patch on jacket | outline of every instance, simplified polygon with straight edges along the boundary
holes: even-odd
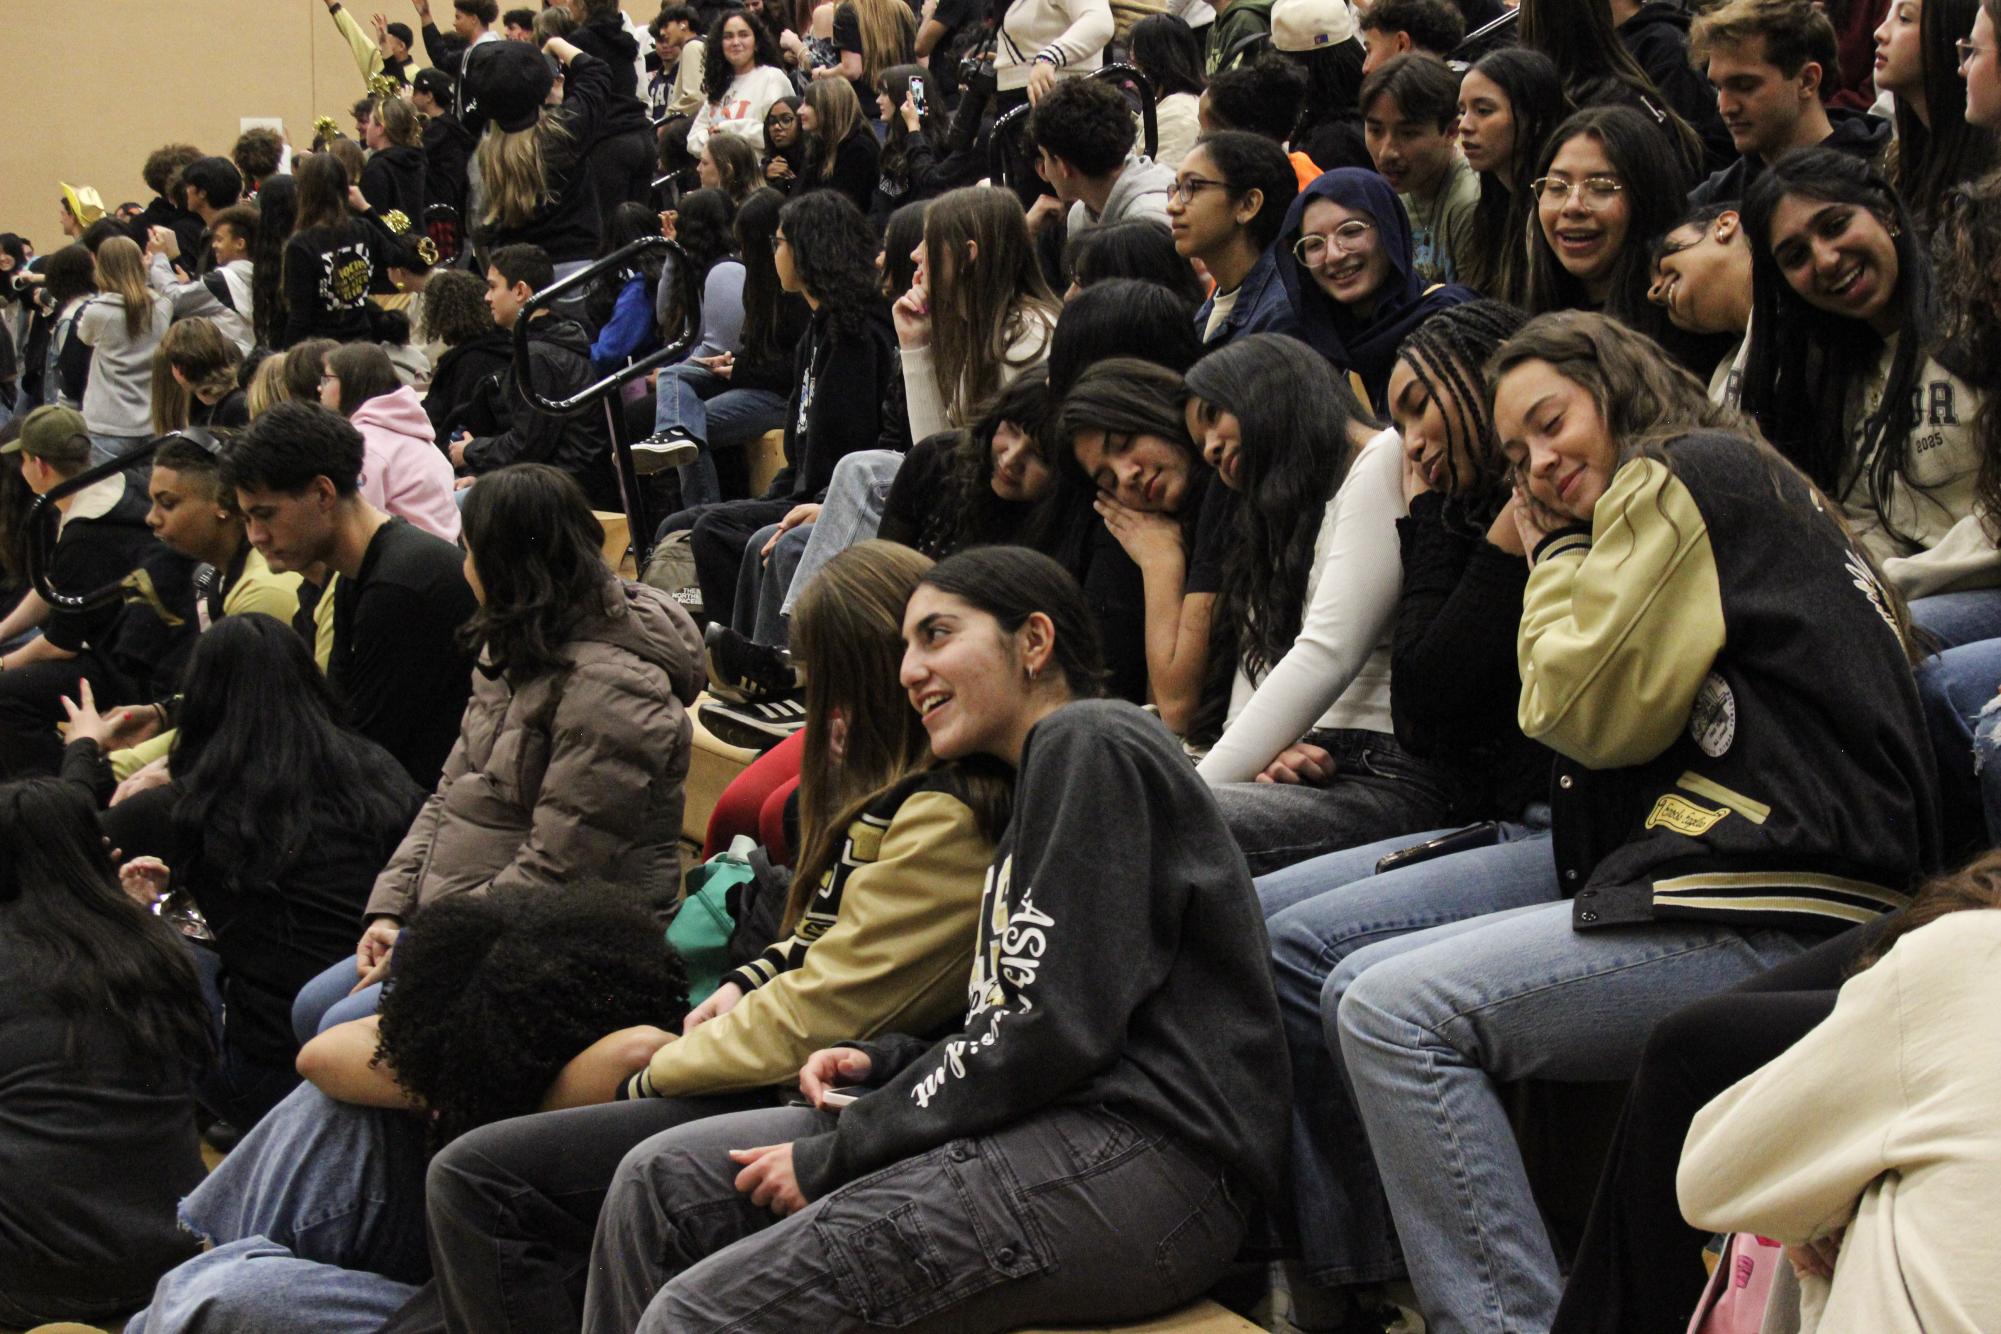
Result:
[[[1728,809],[1708,809],[1673,793],[1660,797],[1645,823],[1645,828],[1664,828],[1687,837],[1696,837],[1706,833],[1732,812]]]
[[[1737,713],[1734,695],[1728,683],[1721,674],[1711,671],[1700,688],[1692,709],[1688,729],[1691,737],[1704,754],[1712,758],[1720,758],[1730,749],[1735,737]]]

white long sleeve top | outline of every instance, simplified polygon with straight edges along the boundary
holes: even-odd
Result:
[[[1301,631],[1293,646],[1260,682],[1253,682],[1238,668],[1224,732],[1197,769],[1210,785],[1253,780],[1281,751],[1315,728],[1394,732],[1390,704],[1390,655],[1395,613],[1401,590],[1401,550],[1395,522],[1408,511],[1402,496],[1402,445],[1394,430],[1385,430],[1364,444],[1328,507],[1316,540]]]

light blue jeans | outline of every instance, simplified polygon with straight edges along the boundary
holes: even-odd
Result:
[[[776,393],[759,389],[735,389],[729,380],[699,365],[680,363],[662,369],[656,378],[656,432],[678,427],[701,447],[695,461],[677,468],[683,509],[723,500],[712,450],[738,448],[785,424],[786,399]]]
[[[789,618],[800,592],[834,556],[860,542],[876,536],[890,489],[905,457],[901,454],[888,450],[862,450],[844,456],[836,464],[821,512],[812,528],[811,536],[783,599],[782,613]]]
[[[1338,1006],[1338,1030],[1343,1057],[1427,1327],[1435,1334],[1548,1330],[1562,1289],[1557,1265],[1496,1082],[1534,1079],[1585,1083],[1629,1079],[1655,1022],[1676,1008],[1721,991],[1795,956],[1824,937],[1778,929],[1677,922],[1575,932],[1570,902],[1522,907],[1383,941],[1356,952],[1345,964],[1357,973]]]
[[[125,1334],[167,1334],[178,1331],[256,1334],[303,1327],[303,1312],[317,1334],[374,1334],[431,1275],[424,1229],[425,1134],[416,1116],[337,1103],[310,1084],[302,1084],[259,1123],[181,1205],[182,1226],[216,1246],[162,1276],[150,1306],[129,1321]]]
[[[96,467],[130,451],[145,443],[153,437],[145,434],[129,436],[90,433],[91,451],[89,466]]]
[[[358,976],[354,960],[350,958],[338,962],[300,989],[292,1010],[292,1023],[296,1040],[303,1046],[319,1033],[337,1025],[374,1014],[378,1010],[383,983],[376,983],[350,995]]]
[[[1325,855],[1256,879],[1270,937],[1275,983],[1291,1059],[1294,1202],[1303,1268],[1314,1283],[1331,1287],[1381,1282],[1404,1272],[1387,1203],[1365,1140],[1343,1064],[1336,1023],[1337,1007],[1355,973],[1343,965],[1352,954],[1375,942],[1511,907],[1550,902],[1557,897],[1556,873],[1546,826],[1502,825],[1502,842],[1376,875],[1375,864],[1384,855],[1442,835],[1446,830],[1420,832]]]

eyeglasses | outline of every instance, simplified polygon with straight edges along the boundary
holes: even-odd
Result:
[[[797,118],[793,113],[777,113],[769,117],[768,123],[776,125],[787,125],[795,123]]]
[[[1968,65],[1976,56],[1987,54],[1992,48],[1980,47],[1968,39],[1962,39],[1955,42],[1955,48],[1960,66]]]
[[[781,234],[775,234],[771,243],[774,253],[789,244],[788,238]]]
[[[1531,190],[1540,202],[1559,208],[1565,207],[1575,189],[1587,210],[1595,212],[1612,202],[1624,189],[1623,183],[1614,178],[1603,176],[1592,176],[1577,183],[1553,177],[1543,177],[1531,183]]]
[[[1293,248],[1293,253],[1300,263],[1309,267],[1316,266],[1323,261],[1331,244],[1335,251],[1342,254],[1356,254],[1368,248],[1374,225],[1366,221],[1352,220],[1338,227],[1329,235],[1314,234],[1302,237]]]
[[[1179,178],[1169,188],[1169,202],[1179,202],[1183,204],[1190,202],[1197,193],[1208,188],[1235,189],[1227,182],[1192,175]]]

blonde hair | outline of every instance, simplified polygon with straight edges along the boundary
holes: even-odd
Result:
[[[882,72],[890,67],[907,62],[913,57],[916,32],[915,18],[909,5],[900,0],[842,0],[842,6],[855,13],[861,43],[864,78],[872,86],[879,86]]]
[[[819,156],[817,175],[823,180],[830,179],[839,147],[862,122],[860,103],[851,84],[844,78],[831,78],[814,81],[802,97],[802,104],[813,108],[817,128],[812,132]]]
[[[102,292],[118,296],[123,303],[127,337],[137,338],[151,326],[154,313],[152,292],[146,280],[146,262],[137,244],[127,237],[115,236],[103,241],[96,252],[97,283]]]
[[[1021,204],[1011,192],[969,186],[947,192],[930,203],[924,217],[924,240],[933,314],[932,336],[936,379],[952,426],[965,427],[976,405],[1000,390],[1005,374],[1042,360],[1060,307],[1042,275]],[[1010,347],[1038,323],[1044,334],[1039,345],[1019,361],[1010,359]],[[968,247],[976,249],[977,258],[968,262]]]
[[[287,400],[284,375],[285,369],[285,356],[274,352],[264,357],[252,375],[247,388],[247,408],[249,416],[254,419],[276,404]]]
[[[371,118],[381,125],[385,136],[391,145],[410,147],[421,146],[422,124],[416,112],[408,102],[397,96],[384,96],[376,98],[371,113]]]
[[[499,226],[517,229],[527,225],[553,196],[549,186],[547,163],[553,151],[571,138],[562,122],[545,110],[536,124],[522,131],[508,132],[490,123],[475,153],[486,195],[483,222],[490,227]],[[573,188],[588,188],[580,176]]]
[[[172,323],[155,352],[152,365],[152,381],[154,394],[153,423],[155,434],[164,435],[188,426],[194,399],[205,394],[219,401],[235,389],[239,359],[235,345],[226,338],[211,319],[192,318]],[[188,382],[184,387],[173,373],[177,365]]]

